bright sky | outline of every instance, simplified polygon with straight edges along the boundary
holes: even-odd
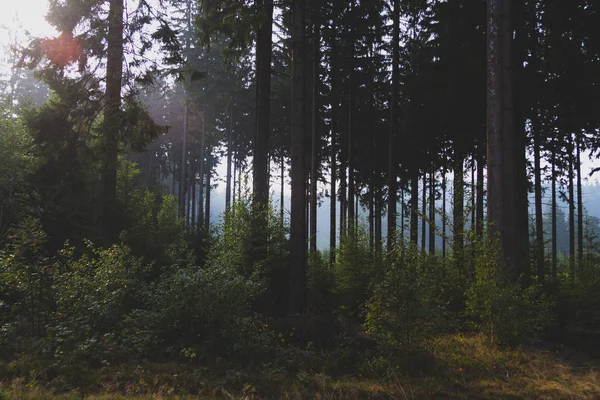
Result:
[[[47,0],[2,0],[2,10],[0,13],[0,41],[2,45],[6,45],[10,40],[16,34],[19,39],[24,40],[26,39],[25,31],[27,31],[33,36],[49,36],[53,34],[54,30],[44,18],[48,8],[47,4]]]

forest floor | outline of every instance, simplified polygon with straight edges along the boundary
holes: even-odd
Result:
[[[564,348],[540,345],[509,349],[496,346],[483,336],[452,335],[434,339],[425,347],[428,354],[415,364],[420,371],[408,373],[401,367],[392,368],[385,363],[387,370],[379,375],[373,370],[350,375],[329,375],[322,373],[251,373],[237,372],[224,379],[211,376],[207,370],[191,366],[155,364],[110,367],[96,372],[87,392],[68,390],[57,391],[57,382],[42,384],[34,379],[18,378],[0,381],[0,399],[99,399],[107,400],[130,399],[331,399],[600,399],[600,364],[579,353]]]

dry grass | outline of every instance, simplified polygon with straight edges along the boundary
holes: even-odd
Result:
[[[600,374],[594,365],[582,359],[566,360],[555,352],[530,348],[504,349],[492,344],[485,336],[471,336],[453,335],[432,340],[426,347],[436,362],[432,371],[417,377],[413,374],[388,374],[384,377],[356,378],[333,378],[324,374],[303,373],[293,377],[245,376],[241,378],[251,383],[233,385],[204,382],[189,372],[177,370],[177,366],[149,366],[142,372],[131,372],[123,369],[103,372],[99,378],[103,382],[89,395],[83,394],[84,398],[102,400],[139,399],[313,399],[320,400],[403,399],[600,399]],[[72,392],[57,394],[50,389],[26,383],[21,378],[0,385],[0,399],[82,399],[82,392]]]

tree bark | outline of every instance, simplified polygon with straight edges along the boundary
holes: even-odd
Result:
[[[456,264],[458,268],[464,268],[464,202],[464,156],[457,150],[455,150],[454,169],[453,196],[454,203],[453,208],[453,244],[452,248]]]
[[[436,232],[436,223],[435,200],[435,174],[433,168],[430,173],[429,200],[429,253],[433,255],[435,254],[436,242],[435,244]]]
[[[542,196],[542,184],[540,158],[540,127],[538,122],[538,118],[534,116],[533,136],[534,138],[534,153],[535,199],[536,240],[535,252],[536,256],[536,271],[539,283],[544,283],[545,279],[545,273],[544,268],[545,264],[544,255],[544,234],[543,225]]]
[[[318,157],[318,145],[320,136],[318,131],[319,125],[319,85],[320,77],[319,73],[320,57],[320,22],[315,22],[314,26],[313,47],[313,58],[312,73],[313,77],[312,88],[312,121],[311,154],[311,171],[310,176],[311,178],[310,199],[310,243],[311,256],[315,261],[317,252],[317,171],[319,162]],[[319,12],[318,8],[314,8],[316,17]]]
[[[418,186],[418,172],[415,172],[411,180],[410,219],[410,241],[416,248],[418,244],[418,194],[419,190]]]
[[[255,210],[262,213],[268,205],[269,199],[269,158],[268,154],[270,130],[270,102],[271,80],[272,40],[273,0],[257,0],[256,5],[265,18],[257,29],[256,52],[256,119],[253,164],[253,190]]]
[[[571,277],[574,281],[576,272],[575,269],[575,209],[574,182],[573,159],[573,148],[572,137],[569,137],[569,144],[568,167],[568,172],[569,210],[569,261]]]
[[[511,54],[511,44],[513,34],[511,22],[510,0],[488,0],[487,15],[488,22],[487,47],[488,84],[487,119],[488,203],[488,222],[490,223],[491,237],[498,236],[501,244],[500,249],[507,277],[514,282],[518,280],[522,271],[522,244],[527,242],[528,236],[522,237],[518,219],[522,217],[518,208],[522,203],[516,197],[522,195],[520,191],[522,166],[516,166],[521,155],[514,153],[519,144],[513,127],[515,122]]]
[[[575,139],[576,143],[576,164],[575,162],[577,177],[577,227],[578,225],[577,234],[577,250],[578,266],[580,274],[583,266],[583,210],[582,187],[581,170],[580,147],[579,139],[576,135]]]
[[[102,223],[102,236],[108,242],[112,242],[118,234],[116,199],[117,167],[118,161],[119,132],[121,123],[121,90],[123,71],[123,15],[124,7],[123,0],[110,0],[108,19],[109,23],[107,40],[106,83],[104,122],[104,138],[103,143],[104,157],[102,170],[103,180]]]
[[[233,144],[233,97],[230,101],[229,114],[228,138],[227,151],[227,161],[226,184],[226,194],[225,205],[226,210],[230,210],[231,200],[231,190],[232,168]]]
[[[551,211],[552,237],[552,276],[554,280],[557,278],[557,213],[556,174],[556,155],[555,149],[553,149],[551,163],[552,167],[551,188],[551,194],[552,198]]]
[[[445,259],[446,255],[446,222],[447,218],[446,207],[446,173],[444,169],[442,172],[442,230],[442,258]]]
[[[421,201],[422,199],[421,222],[421,250],[424,254],[426,249],[427,225],[427,175],[424,171],[422,178],[422,196]]]
[[[388,254],[393,251],[396,239],[397,211],[397,184],[395,138],[397,131],[397,109],[399,85],[399,58],[400,32],[400,0],[393,0],[392,21],[393,21],[392,34],[392,78],[390,108],[390,120],[388,164],[388,213],[387,240]]]
[[[305,69],[305,4],[303,0],[294,0],[292,11],[293,24],[292,29],[292,124],[292,143],[291,192],[290,263],[290,294],[288,307],[291,315],[302,314],[305,308],[306,290],[306,283],[305,208],[305,196],[306,190],[305,169]]]

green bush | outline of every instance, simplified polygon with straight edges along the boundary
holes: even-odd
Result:
[[[369,244],[368,236],[363,226],[358,226],[353,230],[349,230],[341,241],[339,249],[336,256],[336,262],[333,271],[335,283],[335,287],[334,292],[342,312],[354,318],[361,316],[364,311],[364,307],[371,295],[372,283],[377,280],[381,270],[381,266],[372,253]]]
[[[400,247],[396,257],[388,265],[382,280],[376,286],[373,295],[366,306],[368,310],[366,324],[369,333],[374,334],[387,349],[410,349],[417,345],[420,340],[435,332],[448,327],[449,315],[447,307],[451,302],[450,296],[457,294],[452,291],[453,281],[443,269],[442,263],[436,258],[423,253],[413,245],[406,247]]]
[[[502,344],[515,344],[534,337],[546,327],[552,318],[551,309],[554,301],[543,292],[541,286],[536,285],[524,288],[520,284],[508,282],[504,271],[499,251],[500,247],[499,243],[483,238],[475,244],[475,275],[473,283],[466,292],[467,299],[466,304],[466,314],[475,317],[477,327]]]

